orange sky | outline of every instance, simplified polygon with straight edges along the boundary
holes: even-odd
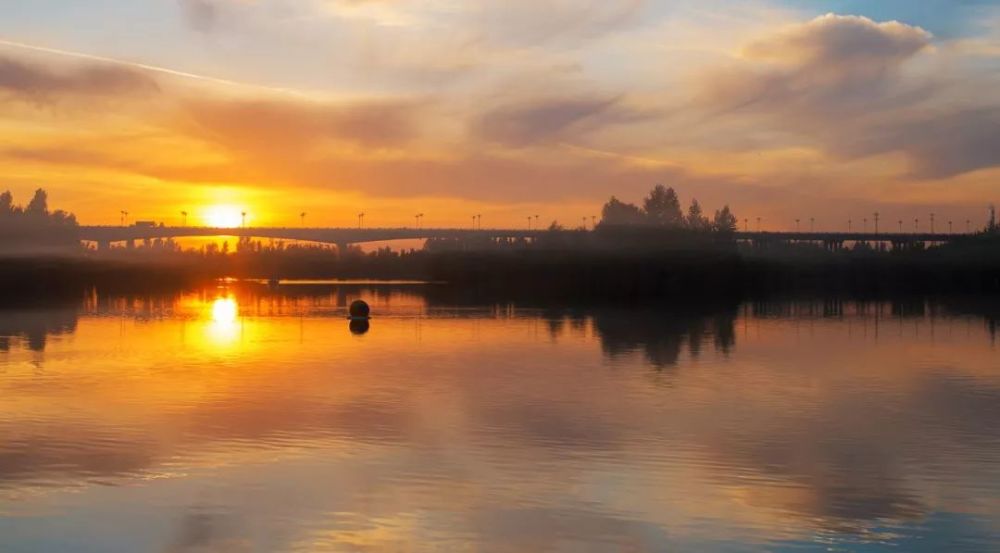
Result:
[[[749,1],[738,8],[713,0],[538,2],[400,2],[183,0],[152,2],[147,14],[119,0],[105,0],[103,11],[46,0],[15,8],[0,29],[0,188],[10,188],[23,203],[37,186],[49,190],[52,206],[74,211],[84,224],[114,224],[126,209],[132,218],[179,224],[184,210],[192,224],[205,224],[246,210],[248,225],[298,225],[303,211],[312,225],[353,225],[362,210],[369,226],[411,225],[419,212],[426,226],[466,226],[474,214],[483,214],[483,226],[524,226],[530,214],[572,225],[596,213],[611,194],[635,202],[655,183],[674,186],[685,203],[695,196],[711,210],[731,203],[739,217],[772,229],[793,227],[795,218],[815,218],[817,229],[842,228],[880,211],[884,221],[924,219],[982,224],[988,203],[1000,198],[1000,101],[985,92],[1000,85],[1000,10],[988,2],[972,10],[934,1],[931,13],[888,1],[880,10],[852,2]],[[872,16],[823,15],[825,9]]]

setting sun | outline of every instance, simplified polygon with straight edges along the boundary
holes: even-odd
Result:
[[[216,205],[208,208],[203,217],[205,223],[209,226],[217,228],[235,228],[241,226],[244,222],[244,211],[238,207],[231,205]]]

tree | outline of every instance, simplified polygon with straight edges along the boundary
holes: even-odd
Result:
[[[614,226],[623,225],[638,225],[644,223],[644,215],[641,209],[632,204],[624,203],[612,196],[608,202],[602,207],[602,217],[601,224]]]
[[[47,194],[43,189],[40,188],[36,190],[32,199],[27,206],[25,210],[26,214],[37,216],[44,216],[48,215]]]
[[[708,219],[704,214],[699,202],[695,198],[690,205],[686,219],[687,227],[692,230],[701,231],[708,230],[711,226],[711,225]]]
[[[728,205],[725,205],[721,210],[717,210],[715,214],[713,226],[716,231],[726,233],[732,233],[736,232],[738,223],[736,216],[731,211]]]
[[[656,185],[644,201],[644,210],[651,224],[675,228],[683,226],[684,219],[677,194],[672,188],[666,188],[661,185]]]
[[[10,191],[4,191],[0,196],[0,217],[5,217],[13,215],[15,211],[15,208],[13,204],[13,197]]]

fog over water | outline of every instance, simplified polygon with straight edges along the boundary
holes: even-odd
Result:
[[[1000,547],[1000,368],[996,334],[1000,311],[977,302],[943,299],[868,302],[819,300],[623,307],[562,307],[460,301],[433,285],[312,284],[228,284],[164,296],[90,296],[77,303],[0,309],[0,551],[261,551],[985,551]],[[359,297],[370,302],[374,316],[367,332],[349,328],[346,305]]]

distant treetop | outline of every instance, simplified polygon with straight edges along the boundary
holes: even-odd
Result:
[[[737,231],[737,218],[731,211],[728,205],[715,212],[714,219],[710,221],[704,214],[701,205],[696,199],[692,200],[686,217],[682,211],[680,201],[674,189],[657,184],[644,200],[642,207],[623,202],[612,196],[602,209],[601,226],[647,226],[681,230],[730,233]]]

